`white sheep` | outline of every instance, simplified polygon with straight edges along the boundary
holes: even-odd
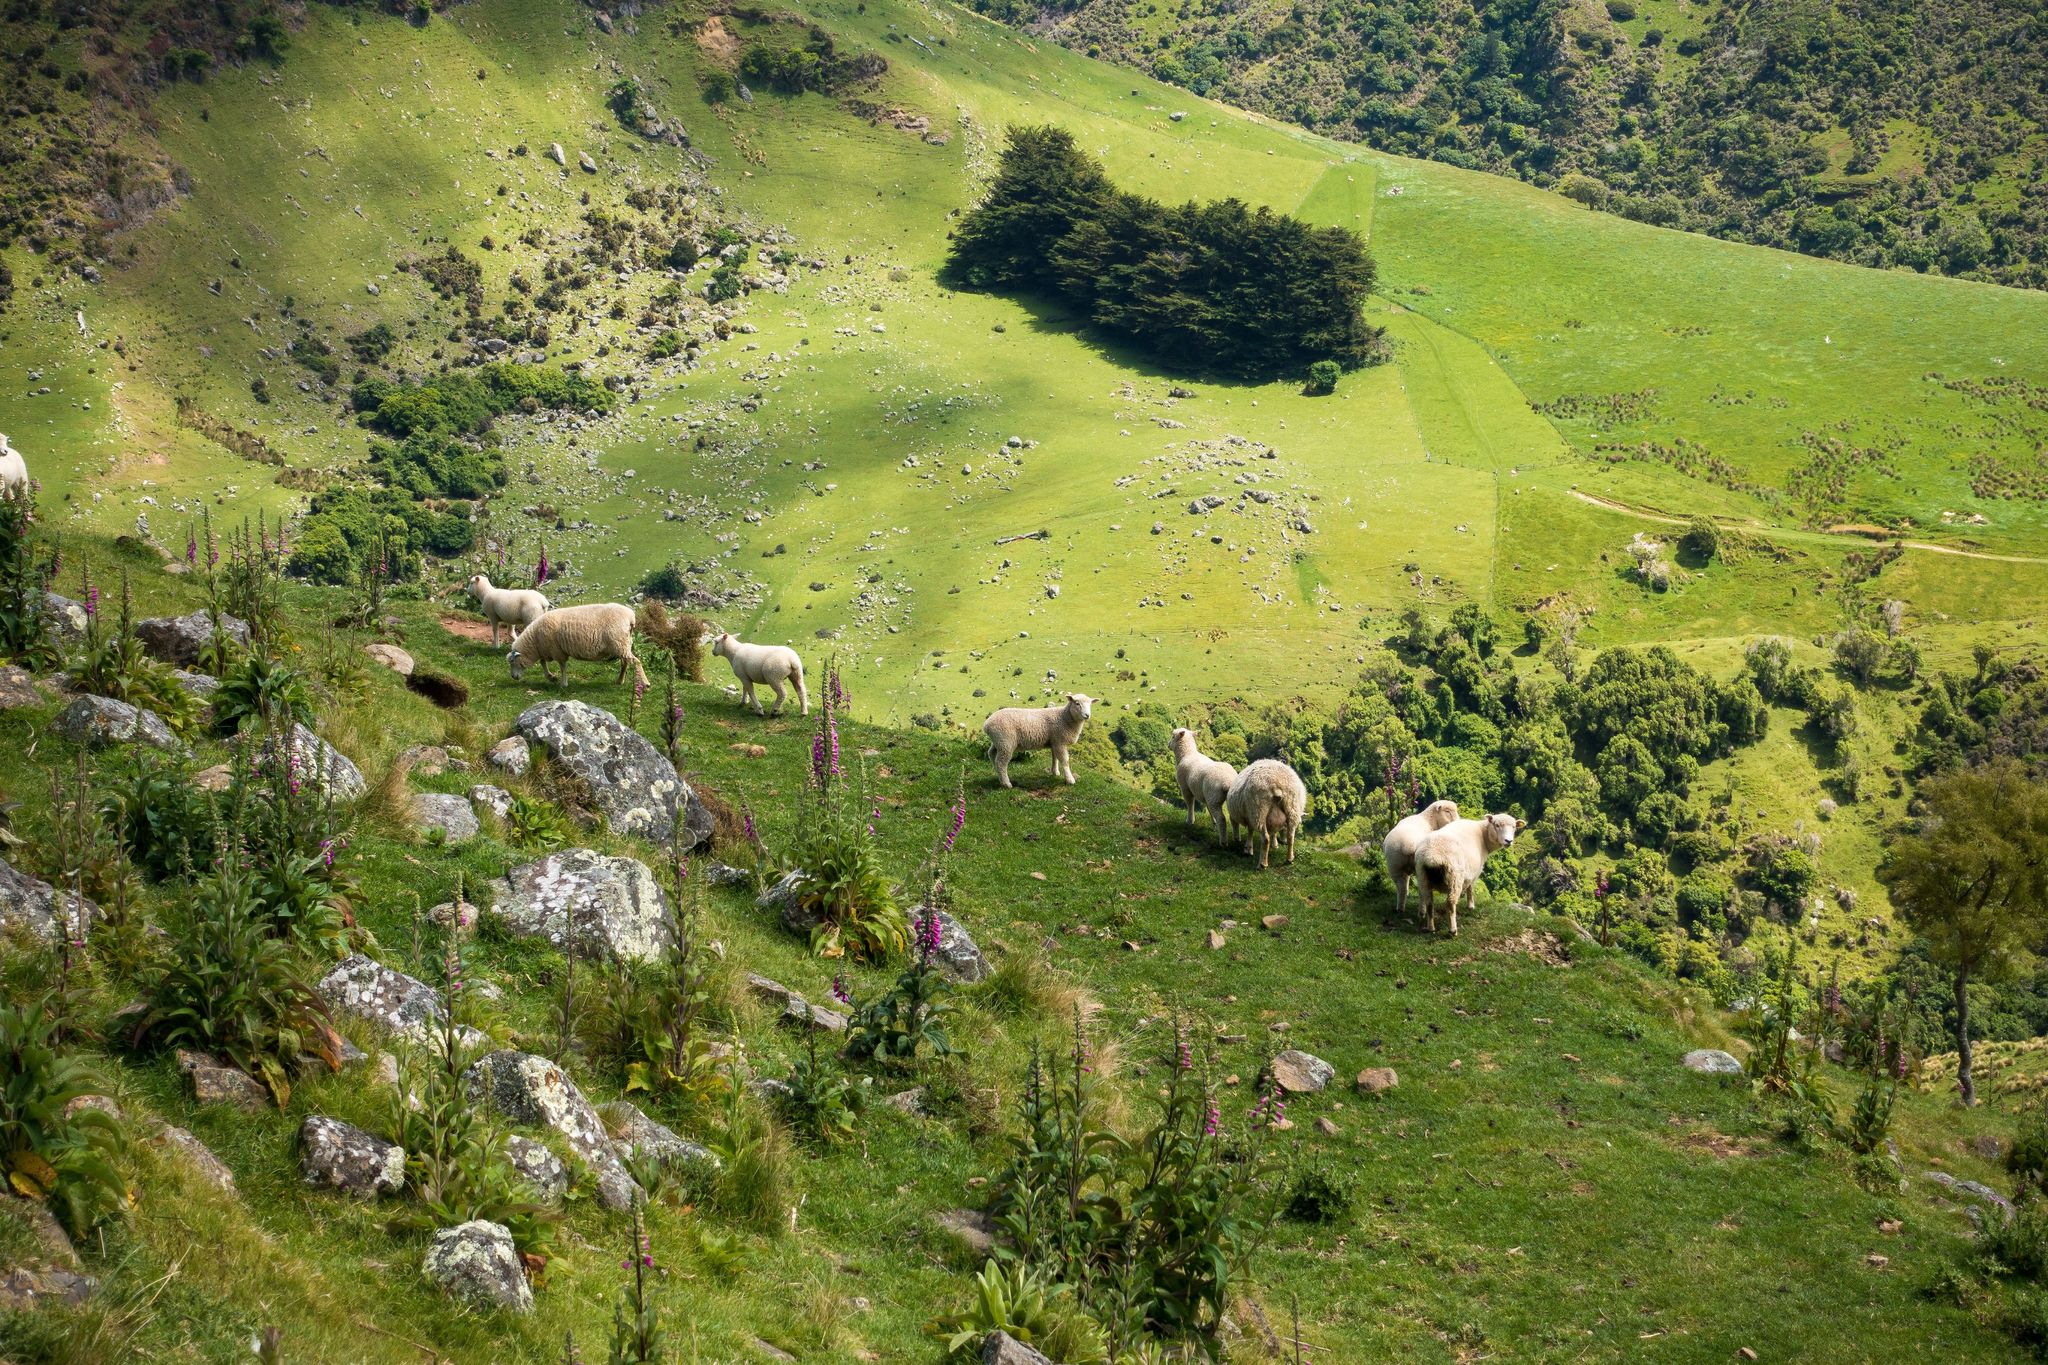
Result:
[[[1075,781],[1069,752],[1091,712],[1093,699],[1079,693],[1071,693],[1063,705],[1041,708],[1001,708],[988,717],[982,728],[990,743],[990,756],[999,785],[1005,789],[1012,786],[1007,769],[1015,754],[1043,748],[1051,751],[1055,777],[1063,777],[1069,785]]]
[[[20,496],[27,490],[30,480],[25,460],[19,451],[12,447],[4,433],[0,433],[0,496]]]
[[[469,578],[465,586],[469,594],[478,602],[480,611],[491,624],[493,647],[499,643],[499,630],[501,625],[510,627],[510,633],[515,635],[550,609],[549,599],[539,591],[502,588],[493,586],[487,576],[480,573]]]
[[[1493,813],[1481,819],[1459,819],[1427,836],[1417,848],[1414,859],[1414,873],[1421,896],[1426,927],[1431,933],[1436,929],[1435,892],[1445,892],[1449,905],[1449,931],[1454,937],[1458,931],[1457,916],[1460,897],[1466,898],[1469,909],[1476,909],[1476,893],[1487,859],[1494,852],[1511,844],[1526,822],[1504,813]]]
[[[1226,810],[1233,827],[1244,835],[1244,851],[1250,855],[1256,842],[1260,868],[1269,866],[1269,855],[1278,840],[1285,839],[1289,866],[1293,862],[1295,841],[1307,810],[1308,796],[1301,778],[1287,763],[1274,759],[1260,759],[1249,764],[1232,782],[1226,798]]]
[[[808,716],[808,697],[801,658],[794,649],[784,646],[745,643],[730,633],[720,633],[711,640],[711,651],[714,656],[727,658],[742,687],[742,700],[760,713],[762,709],[755,686],[764,683],[772,689],[777,699],[772,714],[779,714],[786,697],[785,682],[793,682],[800,701],[801,714]]]
[[[544,676],[553,678],[548,665],[560,664],[559,685],[566,686],[568,660],[619,661],[618,681],[623,684],[628,666],[634,670],[643,689],[648,679],[631,645],[635,618],[633,609],[620,603],[600,603],[550,609],[526,627],[513,640],[507,658],[512,678],[519,681],[527,664],[540,663]]]
[[[1188,825],[1193,826],[1195,809],[1199,806],[1207,810],[1219,844],[1227,843],[1229,819],[1225,806],[1229,791],[1238,771],[1228,764],[1199,753],[1193,732],[1186,728],[1176,728],[1172,733],[1172,744],[1176,762],[1176,778],[1186,807]]]
[[[1459,810],[1454,800],[1439,800],[1398,822],[1383,842],[1383,858],[1387,872],[1397,891],[1396,914],[1404,913],[1417,848],[1428,836],[1459,818]]]

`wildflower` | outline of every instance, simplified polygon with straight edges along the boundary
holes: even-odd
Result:
[[[952,852],[966,821],[966,804],[963,792],[958,795],[951,809],[951,823],[943,839],[943,848],[946,853]]]
[[[1220,1108],[1212,1096],[1208,1101],[1206,1109],[1203,1132],[1203,1136],[1213,1138],[1219,1136],[1221,1131],[1221,1123]]]
[[[830,987],[833,998],[842,1005],[851,1005],[852,1001],[850,987],[843,972],[835,974]]]
[[[741,815],[744,837],[751,844],[758,845],[759,841],[753,817],[750,808],[743,808]]]
[[[534,571],[536,586],[544,585],[551,577],[552,567],[543,544]]]
[[[1177,1070],[1184,1072],[1192,1070],[1192,1057],[1190,1047],[1184,1034],[1178,1041]]]
[[[88,586],[84,599],[84,610],[88,618],[96,618],[101,593],[96,586]]]
[[[198,546],[195,533],[188,531],[188,541],[185,552],[185,558],[188,568],[196,566]]]

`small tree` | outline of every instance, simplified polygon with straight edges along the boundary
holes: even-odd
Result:
[[[1333,392],[1341,375],[1341,369],[1336,361],[1328,359],[1314,361],[1309,367],[1306,390],[1309,395],[1326,395]]]
[[[1964,1106],[1975,1104],[1967,988],[1975,980],[1994,980],[2009,972],[2039,938],[2048,918],[2048,787],[2029,778],[2019,762],[2003,758],[1982,768],[1961,770],[1929,779],[1919,790],[1924,811],[1916,825],[1893,839],[1877,872],[1893,902],[1939,963],[1952,973],[1959,1090]]]

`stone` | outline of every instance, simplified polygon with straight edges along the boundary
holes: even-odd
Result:
[[[1227,939],[1222,932],[1213,929],[1207,932],[1206,940],[1207,946],[1210,950],[1221,950],[1227,945]]]
[[[559,947],[564,945],[565,931],[574,950],[584,956],[650,961],[660,958],[671,944],[671,906],[650,869],[634,859],[604,855],[588,849],[571,849],[513,868],[492,884],[495,894],[490,913],[517,936],[543,938]]]
[[[194,787],[201,791],[216,792],[227,791],[233,784],[234,773],[231,765],[222,763],[197,771],[191,779]]]
[[[409,652],[397,646],[383,642],[371,642],[364,646],[365,652],[373,661],[403,676],[409,676],[414,672],[415,662]]]
[[[468,799],[472,807],[480,814],[487,811],[495,818],[502,820],[509,818],[513,800],[512,794],[504,788],[488,784],[477,784],[470,788]]]
[[[969,984],[983,981],[992,973],[992,968],[974,940],[960,921],[950,913],[942,909],[937,912],[940,928],[940,942],[932,957],[933,964],[942,973],[956,982]]]
[[[1716,1049],[1698,1049],[1685,1054],[1681,1064],[1687,1069],[1704,1075],[1739,1075],[1743,1073],[1743,1064],[1728,1052]]]
[[[999,1330],[990,1333],[984,1340],[979,1358],[981,1365],[1056,1365],[1051,1359],[1036,1349],[1012,1338],[1007,1332]]]
[[[91,902],[16,869],[4,859],[0,859],[0,928],[10,933],[24,933],[47,943],[55,943],[61,931],[73,934],[82,927],[88,927],[101,916],[98,907]]]
[[[39,705],[49,699],[32,673],[17,665],[9,664],[0,667],[0,711]]]
[[[579,168],[586,173],[595,174],[598,168],[592,157],[587,153],[579,153]]]
[[[261,1111],[269,1106],[272,1099],[271,1092],[261,1083],[238,1068],[219,1064],[197,1064],[185,1071],[195,1101],[200,1104],[227,1103],[252,1112]]]
[[[819,1032],[845,1033],[850,1025],[847,1016],[837,1011],[815,1005],[798,996],[793,996],[785,1005],[781,1018],[783,1023]]]
[[[58,717],[54,727],[57,734],[92,749],[127,743],[140,743],[162,750],[182,753],[186,748],[174,735],[165,721],[154,712],[106,697],[83,695],[73,700]]]
[[[45,592],[46,617],[53,635],[60,644],[74,644],[82,641],[87,634],[88,619],[82,604],[53,592]]]
[[[172,668],[171,673],[173,681],[190,696],[203,703],[209,701],[222,685],[220,679],[206,673],[194,672],[179,668]]]
[[[515,723],[517,733],[543,749],[552,763],[580,781],[613,833],[646,838],[665,847],[678,840],[684,852],[709,843],[713,829],[713,817],[668,760],[650,742],[606,711],[576,700],[552,700],[528,708]],[[676,826],[679,809],[682,816],[680,832]]]
[[[437,776],[447,771],[450,765],[450,757],[446,748],[438,745],[411,745],[400,754],[400,761],[412,775],[424,777]]]
[[[516,735],[499,741],[485,755],[487,762],[515,777],[526,775],[531,765],[531,751],[526,741]]]
[[[559,165],[565,168],[567,164],[564,150],[559,142],[550,142],[547,153],[548,157],[553,160]]]
[[[200,1178],[220,1192],[232,1195],[237,1192],[234,1174],[205,1144],[187,1130],[166,1124],[156,1136],[166,1149],[177,1154]]]
[[[301,1178],[307,1186],[335,1190],[358,1199],[371,1199],[398,1192],[404,1185],[406,1152],[399,1146],[339,1120],[317,1115],[306,1118],[299,1133]]]
[[[325,782],[328,791],[338,800],[353,801],[368,791],[368,784],[357,766],[304,724],[294,724],[286,750],[297,761],[300,772],[309,779]],[[266,741],[266,758],[274,752],[277,741]]]
[[[793,999],[802,1000],[803,996],[781,983],[755,973],[745,973],[745,981],[749,990],[764,1001],[779,1006],[784,1006]]]
[[[709,885],[716,887],[740,885],[750,882],[752,874],[745,869],[714,861],[703,868],[701,874]]]
[[[544,1057],[504,1049],[482,1057],[464,1073],[471,1095],[486,1099],[495,1110],[514,1122],[553,1129],[591,1170],[596,1182],[598,1201],[604,1208],[618,1210],[629,1208],[643,1193],[624,1167],[599,1116],[562,1069]]]
[[[1382,1094],[1397,1087],[1398,1079],[1396,1071],[1391,1067],[1367,1068],[1359,1072],[1355,1080],[1354,1087],[1357,1092],[1372,1095]]]
[[[1976,1201],[1997,1210],[2005,1220],[2014,1215],[2014,1206],[2008,1198],[1982,1183],[1958,1178],[1948,1173],[1930,1170],[1923,1173],[1923,1178],[1942,1187],[1952,1196]]]
[[[667,1127],[649,1117],[632,1103],[622,1101],[606,1107],[604,1115],[613,1138],[613,1146],[621,1160],[652,1159],[665,1167],[697,1163],[715,1171],[720,1165],[719,1158],[707,1148],[682,1138]]]
[[[746,1090],[757,1098],[769,1103],[785,1103],[795,1099],[795,1090],[788,1082],[774,1078],[756,1078],[747,1081]]]
[[[887,1096],[883,1101],[884,1105],[905,1114],[922,1118],[927,1112],[925,1105],[927,1092],[923,1086],[918,1086]]]
[[[978,1264],[993,1252],[997,1228],[994,1218],[984,1211],[968,1209],[957,1209],[933,1214],[933,1221],[941,1231],[966,1250]]]
[[[423,1262],[423,1272],[428,1281],[458,1301],[479,1309],[506,1309],[523,1314],[532,1310],[532,1294],[511,1231],[502,1225],[480,1219],[437,1231]]]
[[[198,662],[214,635],[214,623],[207,611],[197,610],[185,616],[148,618],[134,622],[133,630],[137,640],[151,657],[175,666],[188,667]],[[224,613],[220,618],[221,633],[234,645],[246,648],[251,638],[248,623]]]
[[[76,1270],[55,1266],[17,1266],[0,1271],[0,1309],[16,1312],[31,1312],[42,1304],[59,1303],[75,1308],[83,1305],[98,1289],[98,1280]]]
[[[781,875],[777,880],[758,895],[756,901],[757,908],[777,912],[785,929],[792,933],[807,937],[819,921],[818,917],[800,903],[799,892],[811,874],[801,869],[794,869]]]
[[[513,1134],[505,1137],[503,1153],[507,1166],[531,1188],[542,1203],[557,1204],[566,1196],[570,1182],[567,1167],[546,1144],[522,1134]]]
[[[1276,1054],[1270,1065],[1270,1073],[1276,1085],[1287,1093],[1312,1093],[1322,1091],[1336,1075],[1334,1066],[1325,1060],[1298,1049],[1289,1049]]]
[[[429,920],[440,927],[463,931],[473,928],[480,912],[475,904],[466,900],[438,903],[427,912]],[[475,983],[476,990],[482,995],[485,983]]]
[[[439,990],[358,952],[338,963],[316,984],[315,992],[332,1013],[363,1019],[389,1035],[425,1043],[444,1021],[444,1007]]]
[[[446,844],[460,844],[475,839],[481,831],[475,811],[466,797],[439,793],[418,793],[411,798],[410,814],[413,827],[424,836],[431,837],[438,832]]]

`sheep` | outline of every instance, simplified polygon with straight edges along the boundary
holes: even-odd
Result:
[[[30,479],[24,458],[19,451],[12,447],[4,433],[0,433],[0,496],[15,497],[24,495],[29,487]]]
[[[560,664],[559,686],[566,687],[568,660],[619,661],[618,682],[623,683],[629,666],[635,671],[640,687],[647,686],[647,677],[631,646],[635,615],[630,607],[615,602],[550,609],[526,627],[512,641],[507,660],[513,680],[519,680],[527,663],[540,663],[544,676],[552,677],[548,665]]]
[[[1226,811],[1235,830],[1244,834],[1244,852],[1251,854],[1256,841],[1260,868],[1268,867],[1270,851],[1281,837],[1286,841],[1289,866],[1293,862],[1295,841],[1307,810],[1307,793],[1301,778],[1287,763],[1274,759],[1259,759],[1237,774],[1226,795]]]
[[[499,643],[500,624],[510,627],[514,636],[550,609],[549,599],[539,591],[510,589],[494,587],[486,575],[479,573],[469,578],[465,586],[468,592],[478,603],[481,612],[491,624],[493,647]]]
[[[1439,800],[1398,822],[1383,842],[1383,856],[1386,870],[1397,892],[1396,914],[1404,913],[1417,848],[1428,836],[1459,818],[1459,810],[1454,800]]]
[[[793,681],[800,703],[802,715],[808,715],[808,697],[801,659],[794,649],[784,646],[744,643],[731,633],[720,633],[711,639],[711,652],[715,656],[728,658],[734,673],[741,683],[743,703],[752,705],[758,715],[762,710],[755,684],[765,683],[774,690],[777,700],[772,714],[779,715],[786,696],[785,681]]]
[[[1008,768],[1015,754],[1043,748],[1051,749],[1055,777],[1063,777],[1070,786],[1075,780],[1069,753],[1092,709],[1093,699],[1081,693],[1070,693],[1063,705],[1041,708],[1005,707],[989,715],[982,728],[990,743],[989,754],[999,786],[1011,788]]]
[[[1476,910],[1476,891],[1488,856],[1512,843],[1526,822],[1506,813],[1493,813],[1481,819],[1459,819],[1428,835],[1415,851],[1413,870],[1422,899],[1427,931],[1435,932],[1435,892],[1446,892],[1449,904],[1449,929],[1452,937],[1458,934],[1457,914],[1460,897],[1467,898],[1468,908]]]
[[[1176,761],[1176,777],[1187,811],[1187,824],[1193,825],[1195,811],[1198,805],[1207,810],[1219,844],[1227,843],[1229,820],[1225,805],[1229,790],[1238,772],[1228,764],[1201,754],[1197,748],[1194,733],[1185,727],[1172,731],[1172,746]]]

